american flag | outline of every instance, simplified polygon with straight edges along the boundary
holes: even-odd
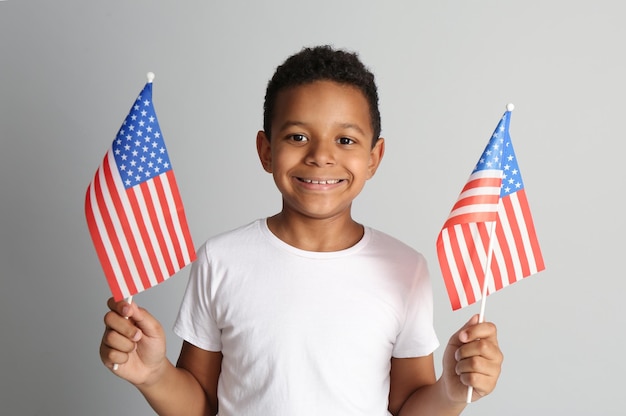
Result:
[[[114,298],[119,301],[163,282],[195,259],[195,252],[175,178],[152,102],[152,84],[149,73],[149,81],[140,93],[87,189],[85,203],[85,212],[89,230],[106,278]]]
[[[437,239],[437,256],[451,304],[454,311],[482,299],[483,285],[487,284],[487,295],[545,269],[521,175],[509,133],[511,111],[506,111],[503,116],[454,206]],[[489,277],[485,283],[485,270],[491,240],[492,254]]]

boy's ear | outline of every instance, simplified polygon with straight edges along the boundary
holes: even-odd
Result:
[[[257,152],[262,165],[264,170],[269,173],[272,173],[271,152],[271,147],[269,138],[266,135],[264,131],[260,130],[257,134],[256,141]]]
[[[381,162],[384,155],[385,147],[384,138],[380,137],[370,152],[370,156],[368,166],[369,175],[368,179],[373,177]]]

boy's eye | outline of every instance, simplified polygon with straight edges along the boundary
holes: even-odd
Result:
[[[305,135],[299,134],[294,134],[290,136],[291,140],[295,141],[296,142],[303,142],[307,140],[307,138]]]
[[[342,137],[338,139],[338,143],[343,145],[347,145],[355,143],[354,142],[354,140],[350,138],[346,137]]]

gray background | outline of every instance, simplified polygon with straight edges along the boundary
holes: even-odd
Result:
[[[508,102],[516,104],[510,128],[548,269],[489,297],[485,317],[497,323],[505,360],[499,386],[493,395],[468,407],[466,415],[622,415],[626,385],[623,251],[625,168],[624,122],[626,7],[622,1],[307,1],[146,1],[0,1],[0,331],[0,413],[8,415],[75,415],[152,414],[140,394],[100,365],[98,349],[109,292],[84,222],[83,204],[86,187],[150,71],[155,72],[154,101],[179,184],[196,246],[212,235],[277,211],[281,203],[270,176],[263,172],[255,154],[254,136],[261,125],[263,90],[276,65],[303,46],[327,43],[357,51],[377,75],[387,152],[381,168],[355,203],[356,219],[390,233],[424,253],[431,265],[436,305],[436,326],[442,342],[479,309],[477,305],[451,312],[434,254],[436,235]],[[188,267],[167,282],[136,297],[136,301],[151,310],[168,330],[169,356],[175,360],[181,343],[170,330],[187,279]],[[435,352],[438,372],[441,349]]]

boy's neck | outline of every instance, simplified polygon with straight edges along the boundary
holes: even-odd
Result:
[[[291,215],[284,211],[267,219],[268,228],[277,238],[290,245],[302,250],[318,252],[330,252],[343,250],[352,247],[362,239],[364,232],[363,226],[355,221],[349,216],[336,218],[317,219]]]

